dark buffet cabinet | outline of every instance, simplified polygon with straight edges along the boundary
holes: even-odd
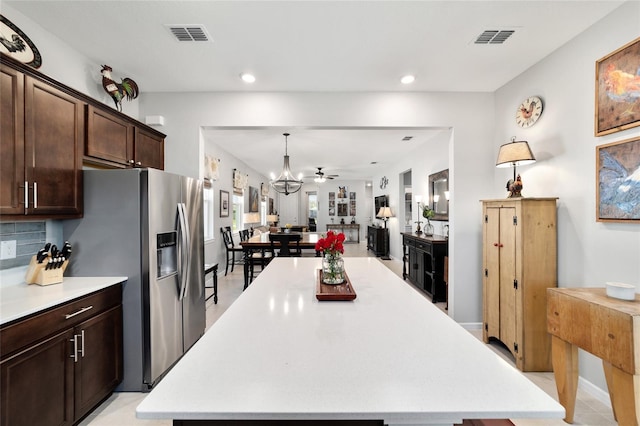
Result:
[[[442,236],[428,236],[409,233],[402,233],[403,243],[403,278],[407,279],[420,289],[431,296],[433,302],[443,302],[447,300],[446,287],[444,276],[444,259],[448,252],[448,239]]]
[[[2,426],[61,425],[72,425],[78,422],[110,394],[122,380],[123,363],[122,342],[122,285],[118,284],[25,318],[3,325],[0,329],[0,385]]]
[[[386,247],[387,229],[373,226],[368,226],[367,231],[367,249],[372,250],[378,258],[386,255]]]

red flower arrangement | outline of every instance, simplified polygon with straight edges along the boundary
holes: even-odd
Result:
[[[344,249],[343,244],[345,237],[344,233],[339,233],[337,234],[332,231],[328,231],[325,238],[319,239],[315,246],[315,251],[323,251],[326,255],[331,256],[335,256],[339,253],[344,253]]]

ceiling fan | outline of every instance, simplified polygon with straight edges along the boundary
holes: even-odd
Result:
[[[323,167],[317,167],[317,171],[314,175],[310,176],[304,176],[307,178],[313,178],[315,182],[319,183],[323,183],[324,182],[328,179],[333,179],[337,177],[339,177],[340,176],[335,174],[329,175],[328,175],[323,172],[322,171]]]

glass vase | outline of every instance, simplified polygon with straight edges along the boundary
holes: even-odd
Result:
[[[433,236],[434,232],[434,228],[432,224],[429,221],[425,227],[424,232],[424,234],[427,236]]]
[[[323,283],[333,285],[341,284],[345,281],[344,266],[344,261],[340,253],[334,255],[326,254],[322,261],[322,279]]]

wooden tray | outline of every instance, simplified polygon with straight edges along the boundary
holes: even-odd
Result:
[[[318,269],[316,276],[316,298],[321,301],[327,300],[338,301],[345,301],[354,300],[357,296],[346,273],[344,274],[345,278],[345,283],[337,285],[322,284],[322,269]]]

